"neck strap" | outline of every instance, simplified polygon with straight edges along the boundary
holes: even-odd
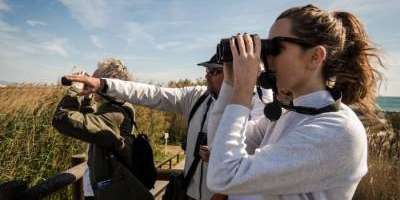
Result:
[[[282,113],[282,108],[285,108],[287,110],[296,112],[301,114],[312,115],[316,115],[328,112],[335,112],[339,110],[342,96],[340,91],[335,89],[331,89],[330,88],[326,89],[328,90],[335,101],[334,103],[328,105],[321,108],[308,107],[302,106],[294,106],[292,102],[288,105],[282,103],[277,100],[276,93],[274,93],[274,97],[273,102],[269,103],[267,103],[264,109],[264,113],[266,117],[272,121],[275,121],[279,119]],[[261,89],[258,85],[257,88],[257,92],[262,102],[264,103],[263,99],[262,98],[262,93]]]

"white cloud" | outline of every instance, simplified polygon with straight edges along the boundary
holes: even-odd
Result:
[[[155,47],[156,43],[154,37],[146,31],[145,26],[139,23],[127,20],[124,16],[126,16],[126,13],[130,13],[135,11],[135,5],[144,5],[147,3],[138,1],[128,2],[121,0],[110,1],[102,0],[87,0],[83,1],[79,0],[59,0],[71,13],[74,19],[85,28],[91,31],[97,31],[98,28],[106,34],[110,34],[122,40],[129,45],[138,43],[145,44],[151,44]],[[91,41],[96,47],[100,48],[104,47],[97,36],[94,37],[90,36]],[[179,23],[187,23],[185,22],[176,22]]]
[[[59,0],[63,5],[69,9],[73,17],[84,27],[89,28],[87,29],[105,28],[108,23],[109,19],[108,10],[112,10],[107,4],[105,0],[83,0],[85,1],[79,0]]]
[[[47,23],[41,21],[35,20],[26,20],[26,23],[33,27],[38,26],[47,26]]]
[[[100,49],[103,49],[104,47],[104,46],[100,41],[98,37],[94,35],[92,35],[91,34],[90,39],[94,46]]]
[[[5,0],[0,0],[0,11],[7,11],[11,10],[11,9],[8,4],[7,4]]]
[[[53,39],[53,40],[46,42],[42,43],[42,45],[43,49],[44,49],[51,53],[60,55],[64,57],[68,57],[69,55],[65,48],[66,44],[66,39]]]
[[[58,38],[50,34],[46,33],[31,34],[27,34],[21,31],[17,31],[13,32],[0,32],[0,53],[3,58],[16,59],[20,59],[26,57],[47,57],[52,58],[69,57],[69,52],[73,52],[75,50],[68,44],[68,40],[64,38]],[[61,57],[55,57],[54,55],[57,55]]]
[[[46,82],[53,82],[58,79],[59,75],[65,74],[63,66],[66,66],[67,61],[66,59],[69,55],[67,50],[68,44],[66,39],[60,39],[46,33],[33,35],[27,34],[22,30],[5,22],[0,19],[0,67],[0,79],[5,80],[23,82],[21,81]]]

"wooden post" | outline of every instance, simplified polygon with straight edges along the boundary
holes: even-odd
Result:
[[[75,200],[84,200],[83,183],[83,178],[81,178],[75,182],[72,186],[72,199]],[[86,156],[87,155],[83,154],[72,155],[71,161],[72,167],[76,165],[80,164],[86,161]]]

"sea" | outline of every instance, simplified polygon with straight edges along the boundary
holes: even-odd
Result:
[[[380,106],[383,111],[400,112],[400,97],[392,97],[384,96],[386,97],[381,96],[377,98],[378,105]]]

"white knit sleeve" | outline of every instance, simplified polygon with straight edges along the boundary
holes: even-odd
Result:
[[[215,136],[210,157],[207,179],[207,184],[210,189],[216,192],[228,194],[250,194],[255,193],[286,194],[301,193],[313,191],[321,191],[327,188],[339,186],[353,177],[357,179],[363,176],[352,171],[360,164],[360,159],[366,152],[366,140],[362,132],[355,129],[350,130],[343,126],[344,121],[332,119],[321,119],[310,122],[289,131],[275,144],[263,146],[255,151],[254,155],[249,155],[245,149],[244,138],[249,110],[245,107],[238,105],[228,105],[225,110]],[[353,131],[357,134],[348,134]],[[366,173],[362,169],[360,173]]]

